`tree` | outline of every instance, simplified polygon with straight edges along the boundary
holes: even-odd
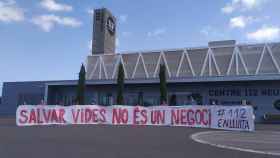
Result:
[[[86,87],[85,83],[85,79],[86,73],[84,65],[82,63],[81,69],[80,67],[79,77],[77,89],[77,95],[76,100],[79,105],[84,105],[85,103],[85,97],[84,99],[85,91],[85,87]]]
[[[160,103],[162,104],[167,103],[167,91],[166,76],[166,72],[165,72],[166,70],[165,65],[161,64],[160,67],[159,73],[160,85]]]
[[[118,67],[118,71],[117,84],[117,104],[120,105],[124,104],[124,99],[123,95],[124,89],[124,72],[123,65],[120,63]]]

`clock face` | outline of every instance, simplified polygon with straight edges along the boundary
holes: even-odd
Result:
[[[108,17],[107,20],[107,25],[106,23],[108,31],[112,34],[111,35],[115,34],[115,25],[114,21],[112,17]]]

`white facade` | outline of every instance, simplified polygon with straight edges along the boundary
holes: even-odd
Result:
[[[122,63],[124,67],[125,77],[127,79],[144,79],[157,78],[160,64],[165,64],[167,76],[170,78],[191,78],[200,77],[223,76],[238,76],[255,75],[253,76],[272,74],[280,74],[280,43],[267,43],[263,44],[229,45],[221,45],[208,47],[176,49],[172,50],[162,50],[142,52],[135,52],[116,54],[104,54],[87,56],[87,80],[98,79],[103,80],[116,78],[119,64]]]

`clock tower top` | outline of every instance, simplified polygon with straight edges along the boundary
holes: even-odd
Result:
[[[94,11],[93,24],[93,31],[92,50],[92,54],[110,54],[115,53],[116,32],[116,19],[109,10],[105,8],[100,8],[102,9],[95,9]]]

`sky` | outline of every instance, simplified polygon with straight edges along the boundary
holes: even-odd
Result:
[[[86,58],[91,52],[90,44],[92,37],[92,29],[93,9],[104,7],[108,8],[117,18],[117,52],[123,52],[185,47],[206,46],[209,41],[235,39],[239,43],[279,42],[280,36],[280,0],[178,0],[174,1],[168,0],[65,0],[0,0],[0,97],[3,82],[22,81],[55,80],[70,80],[78,78],[78,74],[81,64],[85,62]]]

